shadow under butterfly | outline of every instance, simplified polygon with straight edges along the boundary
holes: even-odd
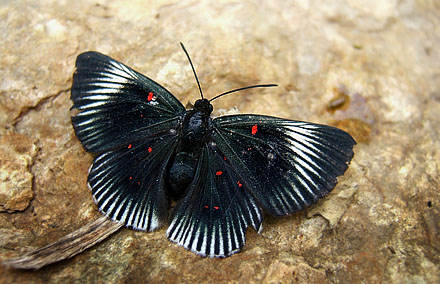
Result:
[[[262,230],[263,209],[272,215],[281,216],[293,213],[313,204],[330,192],[337,182],[337,177],[343,174],[353,156],[353,147],[356,143],[348,133],[333,127],[305,122],[251,114],[221,116],[212,120],[213,100],[229,93],[251,88],[277,86],[272,84],[250,86],[225,92],[209,100],[205,99],[188,53],[181,44],[194,72],[201,96],[195,103],[193,109],[188,110],[168,91],[157,83],[123,64],[97,52],[86,52],[78,55],[71,92],[72,108],[77,112],[72,118],[72,123],[77,136],[86,150],[97,155],[88,174],[88,183],[100,211],[113,220],[138,230],[153,231],[170,222],[166,235],[170,240],[202,256],[225,257],[240,251],[245,243],[245,234],[247,227],[251,226],[258,232]],[[176,204],[169,216],[168,211],[175,200]]]

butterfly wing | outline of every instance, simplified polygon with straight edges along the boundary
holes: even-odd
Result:
[[[337,177],[344,173],[353,155],[352,148],[356,143],[348,133],[333,127],[305,122],[288,120],[266,116],[248,115],[233,115],[220,117],[213,120],[213,132],[212,136],[219,149],[230,162],[232,167],[238,172],[249,187],[249,190],[263,208],[272,214],[280,216],[298,211],[314,203],[320,198],[328,194],[337,182]]]
[[[161,227],[168,217],[168,200],[165,190],[165,183],[166,167],[171,156],[174,152],[178,141],[177,134],[167,131],[117,149],[106,152],[98,156],[94,161],[89,173],[88,182],[93,194],[94,199],[100,210],[113,220],[123,223],[136,229],[151,231]]]
[[[166,221],[168,214],[168,199],[166,195],[164,178],[167,164],[175,150],[178,140],[177,129],[181,123],[180,116],[185,110],[179,101],[163,87],[139,73],[105,55],[95,52],[86,52],[78,56],[72,85],[71,96],[73,107],[77,112],[72,118],[72,123],[78,137],[87,151],[99,154],[95,159],[89,173],[88,182],[99,209],[114,220],[135,228],[150,231],[159,227]]]
[[[72,121],[76,134],[87,151],[97,153],[117,148],[129,141],[133,141],[150,135],[165,128],[172,129],[176,116],[183,113],[185,109],[181,103],[169,92],[164,88],[150,79],[119,62],[97,52],[85,52],[78,56],[76,62],[76,70],[74,74],[71,92],[72,108],[78,110],[77,114],[72,117]]]
[[[245,230],[251,224],[258,232],[261,228],[262,214],[253,197],[250,193],[247,185],[241,177],[239,173],[234,170],[214,143],[207,143],[203,149],[198,164],[193,182],[190,186],[184,198],[179,202],[174,210],[171,223],[167,231],[167,235],[170,240],[202,256],[219,257],[225,257],[239,251],[245,243]]]

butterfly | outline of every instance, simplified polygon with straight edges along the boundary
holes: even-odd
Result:
[[[315,203],[330,192],[337,182],[337,177],[343,174],[353,156],[353,147],[356,143],[348,133],[333,127],[306,122],[252,114],[229,115],[212,118],[212,100],[233,92],[251,88],[276,86],[272,84],[250,86],[226,92],[210,100],[204,98],[194,67],[185,47],[181,44],[194,72],[201,96],[195,103],[192,109],[186,110],[182,103],[161,85],[121,63],[101,53],[91,51],[80,54],[77,58],[71,91],[72,108],[74,112],[71,119],[76,134],[86,151],[93,153],[95,157],[88,174],[88,183],[99,210],[113,220],[138,230],[153,231],[170,222],[166,234],[168,239],[201,256],[226,257],[240,251],[244,245],[246,229],[251,225],[258,233],[262,230],[263,210],[272,215],[282,216],[294,213]]]

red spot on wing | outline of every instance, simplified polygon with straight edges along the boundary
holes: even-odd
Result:
[[[241,181],[237,181],[238,186],[241,188],[242,186],[243,185],[239,182]]]
[[[224,158],[225,162],[227,159],[225,155]]]
[[[224,173],[221,171],[217,171],[216,174],[218,176],[222,175]]]
[[[218,206],[214,206],[214,209],[218,210],[220,208]]]
[[[139,185],[141,185],[141,182],[139,181],[136,183]]]
[[[132,180],[134,178],[130,176],[129,179]]]
[[[152,147],[148,147],[148,152],[151,153],[152,151]]]
[[[129,144],[127,148],[130,149],[132,148],[132,144]]]
[[[252,127],[251,134],[254,135],[258,132],[258,126],[257,125],[253,125]]]
[[[149,102],[153,100],[154,96],[153,92],[149,92],[148,95],[147,99]]]
[[[143,114],[140,114],[140,117],[143,118]]]
[[[205,205],[204,208],[209,208],[209,206],[207,205]]]

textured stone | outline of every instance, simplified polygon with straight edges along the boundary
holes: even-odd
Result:
[[[32,184],[33,176],[29,170],[33,163],[33,158],[37,151],[37,147],[28,137],[12,132],[4,135],[0,140],[0,212],[5,211],[10,212],[21,211],[27,208],[33,196]]]
[[[358,140],[352,164],[330,195],[303,212],[282,218],[266,216],[260,236],[249,228],[246,244],[242,252],[225,259],[205,259],[172,244],[165,237],[166,228],[150,233],[122,229],[100,244],[71,259],[35,272],[12,271],[0,267],[0,283],[65,283],[94,282],[110,283],[141,282],[164,283],[188,282],[277,283],[440,283],[440,138],[440,6],[437,1],[421,0],[383,1],[344,0],[250,1],[64,1],[47,0],[43,1],[7,1],[0,6],[0,73],[0,145],[2,180],[14,178],[23,182],[18,188],[27,189],[18,213],[0,212],[0,258],[11,257],[56,240],[100,216],[86,186],[87,172],[93,157],[85,152],[73,132],[70,122],[69,90],[76,56],[83,51],[95,50],[108,54],[159,82],[186,104],[195,101],[199,95],[190,67],[178,43],[185,43],[194,63],[207,98],[227,90],[257,83],[277,83],[279,87],[231,95],[215,101],[215,109],[238,110],[242,113],[257,113],[335,125],[348,131]],[[12,162],[3,163],[4,156]]]

